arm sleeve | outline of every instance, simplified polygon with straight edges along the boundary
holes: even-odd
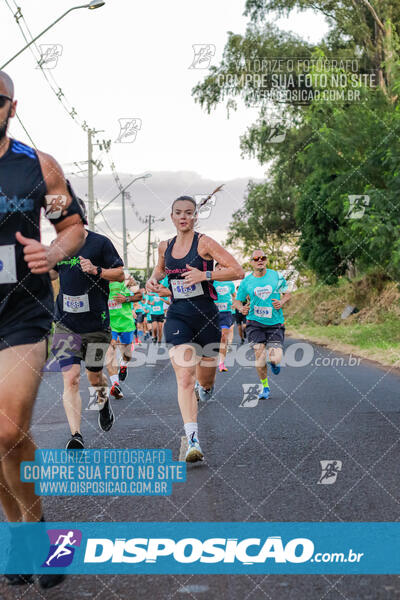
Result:
[[[246,281],[244,280],[242,280],[237,291],[236,299],[242,302],[245,302],[246,299],[248,294],[247,289]]]
[[[279,272],[278,271],[279,278],[277,290],[277,292],[281,293],[285,293],[289,291],[289,289],[286,281],[282,274]]]
[[[107,238],[104,239],[102,258],[102,264],[100,266],[107,269],[112,268],[123,266],[123,262],[117,251],[111,241]]]
[[[64,208],[66,203],[66,196],[58,195],[46,195],[44,204],[46,217],[48,218],[53,225],[55,225],[61,222],[68,217],[77,213],[81,218],[82,222],[87,226],[84,204],[82,200],[77,197],[69,181],[66,179],[67,188],[72,200],[70,204],[67,208]]]

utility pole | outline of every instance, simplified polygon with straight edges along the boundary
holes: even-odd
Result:
[[[88,213],[89,229],[94,231],[95,210],[94,209],[94,194],[93,171],[93,148],[92,137],[95,131],[89,128],[88,129],[88,188]]]
[[[93,167],[96,166],[97,170],[100,171],[103,165],[100,161],[93,161],[93,143],[92,138],[95,134],[99,133],[104,130],[97,130],[88,128],[87,132],[88,136],[88,210],[88,215],[89,229],[95,231],[95,221],[94,194],[94,171]],[[102,147],[102,145],[97,141],[95,145]]]
[[[146,219],[146,220],[148,224],[148,233],[147,250],[147,254],[146,275],[146,279],[148,279],[150,275],[150,266],[151,244],[151,226],[154,219],[153,215],[148,215]]]
[[[127,240],[126,219],[125,198],[126,194],[130,194],[124,190],[123,189],[121,193],[122,199],[122,223],[123,245],[123,259],[124,265],[127,269],[128,265],[127,242]]]

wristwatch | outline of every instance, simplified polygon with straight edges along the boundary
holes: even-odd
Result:
[[[212,281],[212,271],[206,271],[206,280],[208,281]]]
[[[102,272],[102,268],[103,267],[97,266],[96,270],[98,277],[101,277]]]

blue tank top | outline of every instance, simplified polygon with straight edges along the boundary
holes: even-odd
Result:
[[[29,319],[42,318],[51,323],[54,307],[52,288],[48,274],[37,275],[31,273],[24,259],[23,246],[16,241],[15,234],[18,230],[25,236],[40,241],[40,212],[45,203],[44,197],[47,191],[37,153],[34,149],[11,138],[8,150],[0,159],[0,328],[11,327],[21,319],[26,320],[28,313]]]
[[[176,236],[169,242],[165,252],[165,272],[168,277],[168,286],[172,293],[172,302],[169,308],[168,313],[192,315],[197,310],[207,312],[215,312],[216,308],[214,302],[218,296],[211,282],[203,281],[193,286],[183,286],[183,273],[189,272],[186,266],[188,264],[202,271],[212,271],[214,266],[214,261],[205,259],[200,256],[198,252],[198,244],[201,234],[195,231],[191,247],[187,255],[180,259],[172,257],[172,250],[176,240]]]

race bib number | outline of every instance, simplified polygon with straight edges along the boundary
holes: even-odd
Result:
[[[228,311],[228,303],[222,303],[216,302],[216,305],[219,311]]]
[[[162,307],[160,306],[154,306],[153,308],[153,312],[156,313],[161,313],[162,311]]]
[[[271,307],[254,306],[254,315],[258,317],[265,318],[271,318],[272,316],[272,307]]]
[[[74,313],[78,313],[89,312],[89,301],[87,293],[81,296],[71,296],[64,294],[63,297],[63,308],[65,312]]]
[[[16,263],[15,249],[15,245],[4,245],[0,247],[0,284],[9,284],[17,282]]]
[[[204,294],[202,287],[200,283],[198,283],[191,285],[185,285],[184,280],[171,280],[172,291],[174,299],[185,299],[190,298]]]
[[[108,306],[109,310],[119,309],[121,306],[121,304],[116,302],[116,301],[111,299],[109,300],[108,301]]]

